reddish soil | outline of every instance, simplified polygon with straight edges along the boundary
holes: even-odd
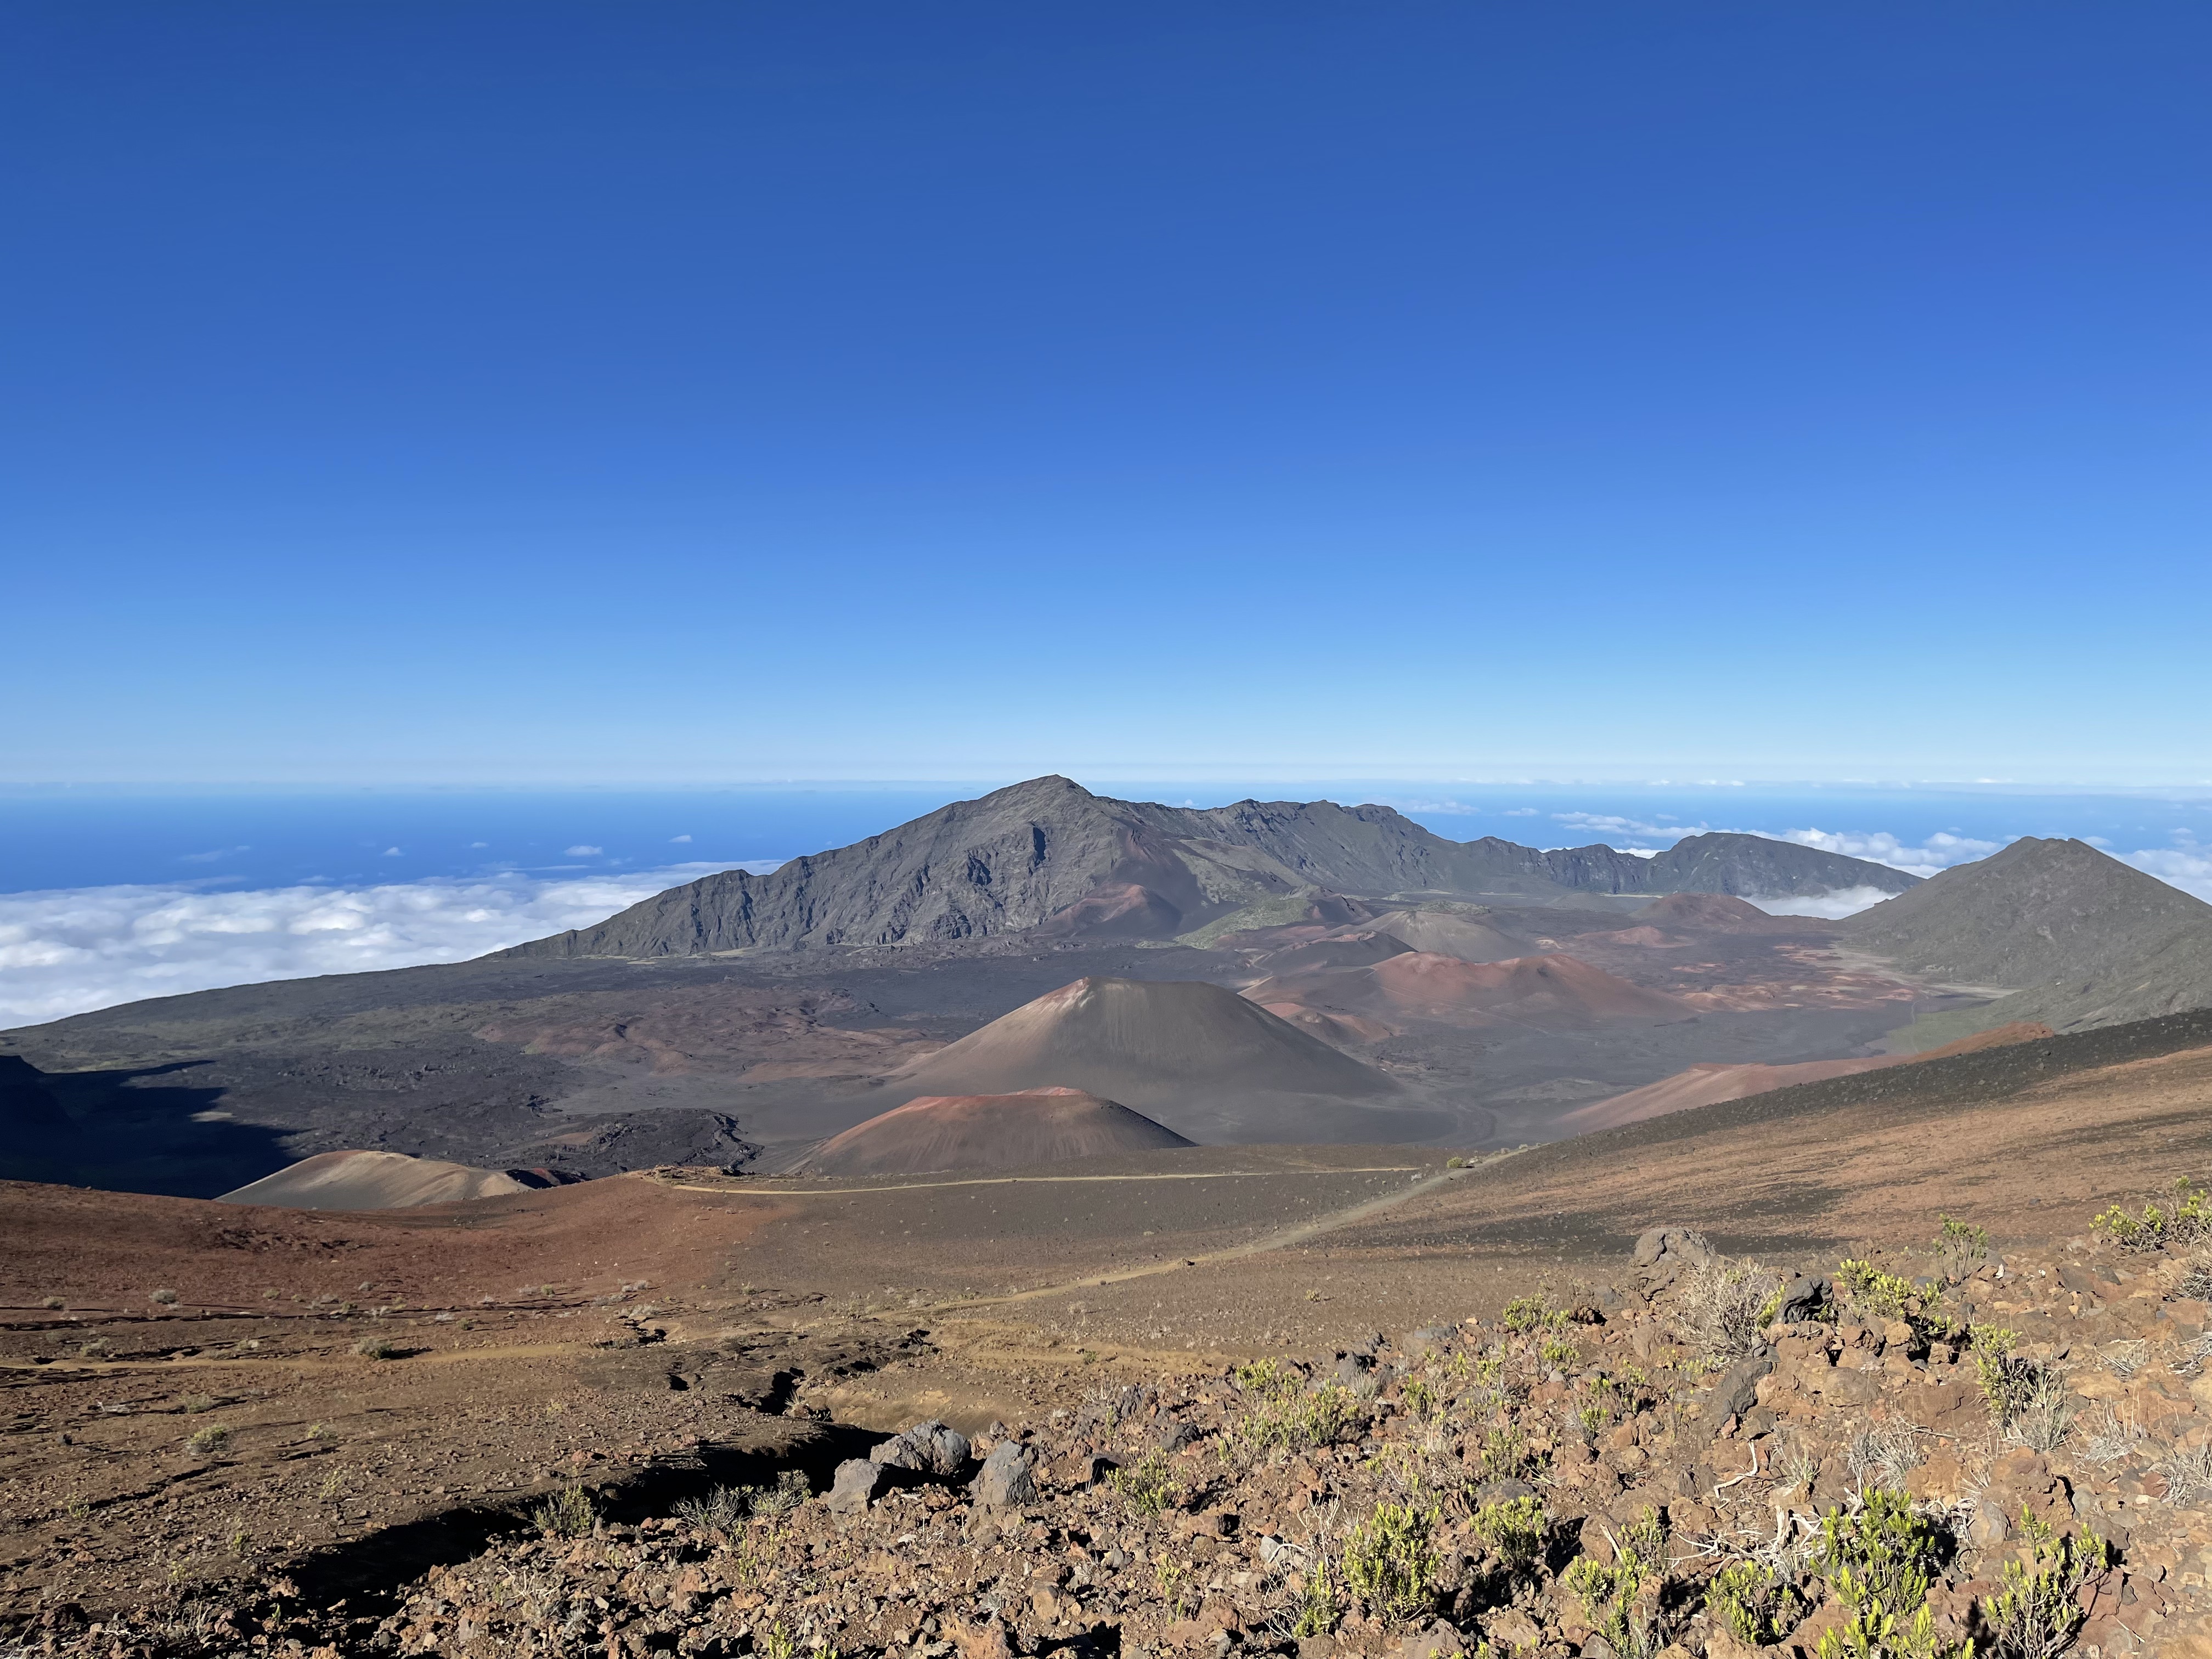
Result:
[[[2033,1261],[2111,1202],[2136,1199],[2212,1162],[2212,1047],[2051,1072],[2051,1058],[2103,1050],[2063,1037],[1777,1091],[1501,1158],[1460,1172],[1402,1148],[1192,1148],[1027,1175],[933,1182],[623,1178],[458,1206],[368,1216],[284,1212],[15,1184],[0,1187],[0,1369],[11,1411],[0,1444],[0,1618],[75,1601],[94,1614],[228,1582],[292,1576],[310,1603],[344,1593],[375,1618],[379,1589],[476,1553],[529,1503],[578,1474],[639,1505],[779,1462],[811,1462],[819,1480],[841,1453],[836,1423],[890,1429],[922,1416],[1043,1425],[1106,1382],[1155,1381],[1261,1354],[1328,1355],[1361,1334],[1495,1314],[1509,1297],[1616,1270],[1630,1238],[1656,1223],[1699,1225],[1723,1247],[1790,1261],[1924,1243],[1944,1213],[1987,1226],[2010,1260]],[[400,1356],[380,1361],[354,1351],[366,1339]],[[185,1440],[207,1426],[228,1432],[195,1450]]]
[[[2050,1027],[2027,1022],[2014,1022],[1930,1050],[1911,1054],[1891,1054],[1782,1065],[1708,1063],[1693,1066],[1652,1085],[1577,1109],[1559,1119],[1559,1127],[1568,1135],[1587,1133],[1694,1108],[1731,1101],[1785,1087],[1852,1075],[1871,1070],[1966,1054],[2052,1036]]]
[[[1139,1113],[1078,1090],[1054,1088],[1006,1095],[919,1097],[833,1137],[799,1166],[809,1173],[829,1175],[887,1175],[935,1170],[1024,1168],[1073,1159],[1189,1146],[1193,1143]]]
[[[1559,1124],[1567,1134],[1579,1134],[1617,1127],[1681,1110],[1730,1101],[1784,1087],[1842,1077],[1895,1063],[1894,1057],[1877,1056],[1784,1065],[1707,1063],[1693,1066],[1656,1083],[1563,1114]]]

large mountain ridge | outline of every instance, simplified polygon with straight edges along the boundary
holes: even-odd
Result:
[[[1929,1036],[2018,1021],[2039,1022],[2062,1032],[2154,1018],[2212,1005],[2212,906],[2077,840],[2026,837],[1987,859],[1942,872],[1913,890],[1872,907],[1847,921],[1840,935],[1852,946],[1916,974],[2012,993],[1929,1029]]]
[[[1383,805],[1244,801],[1218,808],[1182,808],[1097,796],[1065,777],[1047,776],[950,805],[848,847],[793,860],[765,876],[728,871],[651,897],[598,925],[514,946],[501,956],[648,957],[740,951],[960,940],[1037,930],[1054,934],[1168,939],[1256,903],[1315,891],[1394,897],[1420,895],[1601,905],[1600,896],[1699,891],[1773,898],[1868,887],[1903,893],[1918,879],[1883,866],[1764,837],[1722,832],[1693,836],[1648,860],[1601,845],[1546,851],[1490,836],[1453,842]]]

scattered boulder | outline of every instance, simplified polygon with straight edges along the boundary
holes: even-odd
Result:
[[[864,1459],[853,1459],[842,1462],[836,1472],[832,1487],[823,1501],[828,1508],[838,1513],[854,1513],[864,1510],[882,1489],[886,1475],[884,1465]]]
[[[1774,1326],[1787,1325],[1819,1318],[1821,1310],[1830,1303],[1830,1287],[1826,1279],[1800,1274],[1791,1279],[1784,1287],[1771,1322]]]
[[[1036,1501],[1037,1494],[1031,1452],[1020,1443],[1009,1440],[1000,1443],[987,1457],[970,1489],[975,1503],[981,1507],[996,1509],[1017,1507]]]
[[[1732,1418],[1739,1418],[1751,1410],[1756,1401],[1758,1382],[1775,1369],[1774,1352],[1763,1346],[1730,1364],[1714,1385],[1700,1411],[1692,1433],[1702,1442],[1717,1437]]]
[[[1632,1263],[1639,1273],[1648,1291],[1665,1289],[1689,1270],[1711,1265],[1721,1258],[1703,1234],[1679,1227],[1661,1226],[1649,1229],[1638,1237],[1632,1253]]]
[[[1171,1420],[1156,1428],[1151,1437],[1153,1444],[1162,1452],[1171,1455],[1179,1452],[1201,1438],[1199,1430],[1187,1423]]]
[[[1416,1630],[1403,1639],[1400,1650],[1401,1659],[1455,1659],[1468,1651],[1467,1644],[1458,1631],[1448,1622],[1440,1620],[1426,1628]]]
[[[869,1460],[878,1464],[940,1478],[953,1478],[964,1471],[971,1453],[968,1438],[941,1421],[933,1420],[915,1425],[872,1449]]]

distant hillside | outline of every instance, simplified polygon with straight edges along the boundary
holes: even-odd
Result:
[[[1190,1146],[1194,1143],[1142,1115],[1078,1089],[1054,1088],[1015,1094],[920,1097],[837,1134],[795,1166],[809,1173],[854,1176],[951,1170],[1027,1167],[1070,1159]]]
[[[318,1210],[362,1211],[405,1208],[516,1194],[532,1189],[530,1184],[507,1172],[377,1151],[348,1150],[317,1154],[221,1195],[218,1202]]]
[[[1573,1029],[1619,1020],[1650,1022],[1684,1019],[1698,1012],[1691,1003],[1603,972],[1569,955],[1553,953],[1480,963],[1435,953],[1407,951],[1368,964],[1269,977],[1245,988],[1245,997],[1286,1018],[1292,1008],[1420,1019],[1475,1028],[1502,1024],[1544,1029]]]
[[[1065,778],[1046,777],[952,805],[844,848],[794,860],[765,877],[731,871],[655,896],[599,925],[516,946],[503,956],[648,957],[757,949],[956,940],[1024,932],[1168,939],[1255,905],[1297,911],[1319,894],[1454,896],[1573,902],[1577,895],[1705,891],[1781,897],[1866,886],[1902,892],[1917,879],[1878,865],[1753,836],[1698,835],[1648,860],[1601,846],[1546,852],[1490,837],[1463,843],[1442,838],[1386,806],[1249,801],[1200,811],[1095,796]]]
[[[1196,1141],[1376,1142],[1424,1139],[1447,1121],[1395,1081],[1224,988],[1197,981],[1147,981],[1100,976],[1081,979],[1021,1006],[933,1054],[902,1066],[881,1081],[888,1097],[1005,1096],[1060,1086],[1126,1104]]]
[[[1943,872],[1917,889],[1862,912],[1839,931],[1848,944],[1911,970],[1948,981],[2002,988],[2017,992],[1970,1013],[1923,1022],[1925,1038],[2012,1021],[2039,1021],[2061,1032],[2149,1018],[2212,1004],[2212,907],[2077,840],[2025,838],[1989,859]]]

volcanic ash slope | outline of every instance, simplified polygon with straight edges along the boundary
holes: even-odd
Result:
[[[1014,1094],[919,1097],[835,1136],[796,1167],[809,1173],[850,1176],[902,1174],[936,1170],[1027,1167],[1081,1158],[1191,1146],[1193,1142],[1143,1115],[1079,1089],[1054,1087]]]
[[[1431,1109],[1398,1083],[1223,988],[1201,982],[1088,977],[1036,999],[934,1054],[898,1068],[884,1083],[905,1097],[1005,1095],[1055,1086],[1074,1088],[1135,1108],[1194,1140],[1216,1142],[1399,1142],[1444,1133],[1458,1116]]]
[[[1368,966],[1269,978],[1246,988],[1246,997],[1269,1006],[1306,1006],[1472,1027],[1506,1024],[1581,1028],[1614,1021],[1667,1021],[1690,1018],[1698,1011],[1689,1002],[1601,971],[1569,955],[1547,954],[1483,964],[1427,952],[1407,952]]]
[[[247,1205],[338,1211],[362,1211],[404,1208],[516,1194],[531,1188],[503,1171],[366,1149],[319,1153],[223,1194],[218,1201]]]

